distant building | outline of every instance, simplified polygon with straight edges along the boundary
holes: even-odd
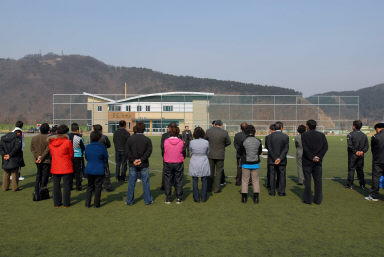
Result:
[[[97,95],[86,93],[82,93],[88,96],[88,105],[87,103],[88,118],[95,124],[100,124],[104,127],[104,132],[111,133],[115,131],[118,127],[118,122],[124,119],[127,123],[127,130],[132,131],[134,125],[139,121],[144,122],[146,126],[146,131],[152,133],[161,133],[166,131],[167,125],[171,122],[175,122],[182,128],[187,125],[192,127],[197,126],[201,126],[206,129],[209,125],[209,114],[208,112],[209,100],[215,94],[211,93],[189,92],[170,92],[166,93],[158,93],[134,96],[119,100],[115,100]]]

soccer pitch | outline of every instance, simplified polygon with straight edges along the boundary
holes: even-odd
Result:
[[[185,162],[184,193],[184,202],[177,206],[174,201],[170,206],[164,205],[165,195],[160,191],[162,162],[160,151],[160,137],[151,137],[154,149],[150,162],[151,176],[150,184],[155,203],[149,206],[144,205],[141,182],[136,184],[135,204],[131,206],[124,205],[128,184],[116,182],[114,178],[115,166],[110,162],[114,191],[109,193],[102,192],[102,208],[84,208],[85,190],[81,192],[71,191],[71,208],[54,209],[52,199],[36,202],[32,201],[36,169],[29,150],[30,138],[26,138],[25,162],[27,166],[21,171],[26,180],[19,182],[23,190],[17,193],[9,191],[0,193],[0,229],[2,236],[0,243],[0,256],[383,256],[384,247],[381,241],[384,201],[370,202],[363,199],[367,194],[356,187],[352,190],[343,188],[347,174],[346,137],[328,137],[329,149],[324,160],[323,171],[323,202],[320,206],[303,204],[301,200],[304,187],[296,185],[296,159],[288,159],[287,174],[287,197],[269,197],[262,178],[261,183],[260,203],[256,206],[250,198],[247,204],[240,203],[240,187],[234,185],[235,179],[229,177],[222,193],[211,196],[206,203],[195,203],[193,199],[191,178],[187,175],[189,159]],[[225,170],[227,176],[236,176],[236,163],[234,146],[227,147]],[[371,183],[371,153],[366,155],[365,170],[368,189]],[[266,177],[266,159],[261,159],[261,176]],[[289,155],[295,156],[295,147],[291,137]],[[108,151],[114,163],[114,152],[113,147]],[[52,196],[52,182],[49,182],[49,189]]]

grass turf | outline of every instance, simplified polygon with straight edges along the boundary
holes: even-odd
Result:
[[[162,162],[159,147],[160,137],[152,137],[154,151],[150,160],[151,172],[151,188],[155,203],[149,207],[144,205],[141,183],[137,183],[135,194],[135,206],[125,206],[127,183],[117,183],[112,179],[115,190],[110,193],[102,192],[102,209],[86,209],[84,205],[85,191],[80,192],[72,191],[71,198],[72,204],[71,208],[53,208],[53,199],[37,202],[32,202],[32,193],[34,188],[35,168],[29,148],[30,138],[26,138],[27,145],[25,155],[27,166],[21,170],[25,180],[20,183],[24,190],[15,193],[10,191],[0,193],[0,230],[2,237],[0,241],[0,256],[382,256],[384,248],[381,242],[383,202],[369,202],[364,200],[365,193],[357,189],[351,190],[343,188],[344,181],[336,178],[345,178],[347,159],[345,137],[328,137],[329,150],[326,156],[323,171],[323,177],[332,178],[323,180],[324,202],[320,205],[306,205],[301,202],[303,187],[296,185],[296,170],[295,159],[289,159],[287,170],[287,197],[270,197],[265,187],[261,187],[261,203],[255,206],[251,200],[246,205],[240,202],[239,187],[234,185],[234,178],[230,178],[222,193],[211,196],[206,203],[193,203],[191,178],[187,176],[188,160],[185,164],[185,173],[184,202],[181,206],[174,203],[169,207],[164,204],[165,196],[160,189]],[[236,172],[233,144],[228,148],[225,169],[227,176],[234,176]],[[262,159],[261,177],[266,175],[266,160]],[[366,170],[370,171],[371,154],[366,156]],[[294,143],[291,139],[290,155],[295,155]],[[112,177],[115,168],[111,163]],[[370,173],[366,172],[367,177],[370,183]],[[52,193],[52,182],[48,185]]]

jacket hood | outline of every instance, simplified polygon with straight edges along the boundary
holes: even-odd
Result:
[[[183,142],[182,140],[176,137],[171,137],[166,140],[168,141],[171,143],[169,144],[176,145],[180,143]]]
[[[10,142],[14,140],[17,136],[18,135],[14,132],[9,132],[11,133],[8,133],[0,138],[2,139],[0,140],[3,140],[5,142]]]
[[[48,141],[52,146],[57,147],[58,147],[64,143],[64,140],[59,140],[62,139],[68,139],[68,136],[66,135],[53,135],[55,136],[51,136],[47,138]]]

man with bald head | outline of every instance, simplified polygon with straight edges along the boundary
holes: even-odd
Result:
[[[236,134],[234,138],[234,146],[236,150],[237,168],[236,183],[235,185],[237,186],[241,186],[242,173],[242,169],[240,160],[240,156],[238,153],[238,151],[243,141],[245,140],[246,136],[244,132],[244,129],[249,125],[245,122],[244,122],[240,124],[240,127],[241,131]]]

